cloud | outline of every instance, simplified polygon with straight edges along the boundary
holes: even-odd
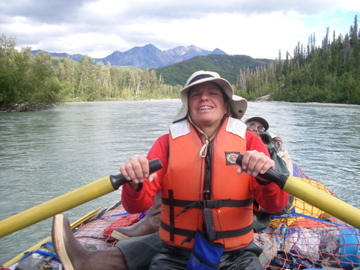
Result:
[[[179,1],[157,0],[57,0],[14,0],[7,3],[0,3],[0,28],[7,37],[16,37],[18,47],[30,46],[34,49],[42,49],[48,51],[86,54],[92,57],[104,57],[115,51],[126,51],[135,46],[142,46],[151,43],[162,50],[170,49],[178,46],[195,45],[201,48],[211,50],[219,48],[230,54],[244,54],[259,58],[276,58],[279,50],[292,50],[298,42],[306,43],[309,36],[315,32],[321,39],[324,35],[327,27],[336,26],[338,34],[352,25],[354,16],[360,9],[360,2],[333,0],[309,1],[279,0],[275,1],[261,0],[185,0]],[[344,8],[355,11],[349,19],[343,20],[348,13]]]
[[[15,18],[26,18],[28,22],[34,23],[49,24],[56,24],[66,22],[71,22],[78,17],[79,13],[78,12],[83,6],[87,2],[91,1],[80,0],[74,1],[50,0],[52,1],[44,0],[38,0],[34,1],[28,0],[14,0],[7,3],[3,3],[1,6],[2,13],[5,13],[8,19]]]

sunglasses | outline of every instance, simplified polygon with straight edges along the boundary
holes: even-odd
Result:
[[[256,132],[261,132],[259,133],[265,132],[265,127],[261,126],[262,125],[257,125],[254,123],[251,123],[247,124],[248,129],[254,129],[258,131]]]

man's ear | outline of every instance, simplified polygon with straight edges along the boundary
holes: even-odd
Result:
[[[231,116],[233,116],[231,110],[230,104],[229,101],[227,101],[224,103],[227,108],[227,110],[226,115]]]

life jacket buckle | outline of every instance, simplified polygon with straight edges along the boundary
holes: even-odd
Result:
[[[212,208],[211,205],[212,207],[211,202],[213,201],[209,200],[203,200],[201,204],[201,208],[204,209],[208,208]]]

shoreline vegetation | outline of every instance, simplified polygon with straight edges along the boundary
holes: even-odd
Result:
[[[70,59],[53,57],[43,52],[32,55],[30,47],[22,48],[17,52],[15,38],[7,38],[3,34],[0,38],[0,112],[12,112],[44,110],[53,108],[65,102],[78,101],[142,100],[153,99],[178,98],[182,85],[165,82],[161,74],[167,67],[158,70],[154,68],[138,69],[130,67],[113,66],[100,62],[95,65],[90,57],[83,55],[78,63]],[[234,88],[235,94],[242,96],[251,101],[260,100],[298,102],[311,102],[345,104],[360,104],[360,34],[356,15],[353,24],[348,33],[336,36],[335,30],[331,35],[328,28],[320,46],[316,46],[316,40],[314,35],[310,36],[307,46],[298,43],[293,52],[287,52],[283,56],[280,50],[278,58],[266,64],[259,65],[254,68],[244,67],[240,68]],[[175,78],[184,72],[182,65],[171,65],[170,77]],[[216,60],[212,62],[202,62],[200,69],[213,70]],[[200,68],[193,66],[187,68],[186,72],[194,72]],[[222,68],[219,64],[216,71],[220,73]],[[223,60],[217,62],[225,62],[223,55],[218,58]],[[230,58],[235,56],[225,56]]]

